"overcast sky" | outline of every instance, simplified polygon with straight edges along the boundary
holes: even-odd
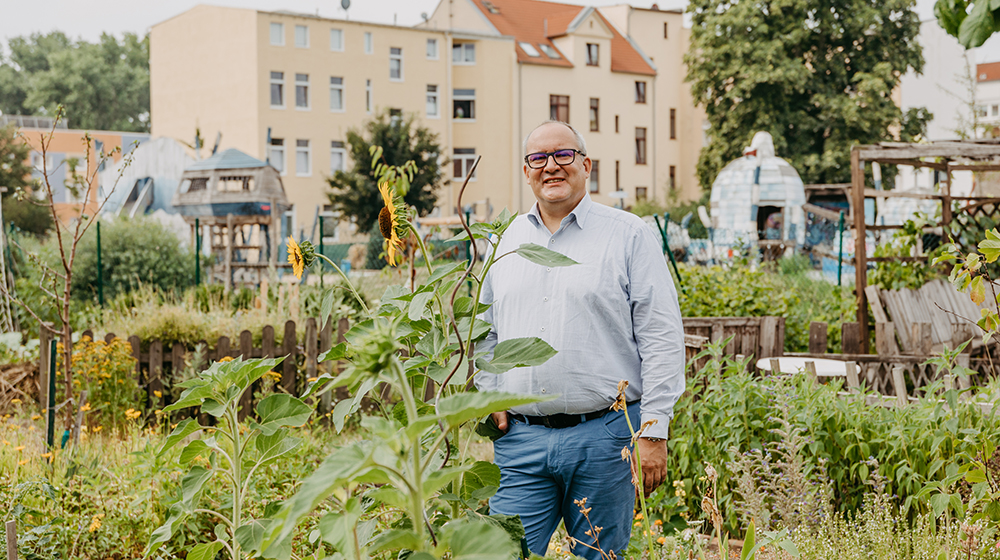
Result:
[[[440,0],[352,0],[350,9],[346,11],[341,8],[341,0],[212,0],[204,3],[192,0],[20,0],[8,2],[0,19],[0,38],[5,46],[7,39],[36,32],[63,31],[71,37],[94,41],[104,32],[119,34],[126,31],[144,34],[155,24],[183,12],[200,3],[270,10],[284,9],[315,14],[325,17],[410,25],[418,23],[422,13],[431,14]],[[982,49],[977,57],[979,61],[1000,60],[1000,40],[994,39]],[[917,9],[921,19],[933,18],[933,0],[917,0]],[[620,4],[627,0],[561,0],[567,3],[595,6]],[[686,0],[657,0],[660,8],[680,8],[686,5]],[[649,7],[654,0],[632,0],[632,6]]]

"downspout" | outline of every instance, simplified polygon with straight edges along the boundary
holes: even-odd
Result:
[[[656,171],[656,165],[658,153],[657,148],[658,129],[656,116],[657,94],[657,82],[659,75],[657,72],[652,81],[652,124],[652,151],[653,155],[651,164],[652,180],[652,199],[657,201],[657,189],[658,177]],[[667,202],[665,197],[664,202]]]
[[[518,146],[517,151],[518,157],[516,161],[520,161],[521,157],[520,142],[524,138],[523,125],[523,91],[522,72],[523,66],[516,59],[516,49],[514,54],[517,67],[518,87],[518,134],[514,144]],[[518,204],[519,212],[524,212],[524,192],[519,173],[514,173],[516,187],[518,194]]]

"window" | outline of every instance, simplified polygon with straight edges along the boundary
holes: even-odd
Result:
[[[639,103],[642,104],[646,103],[646,81],[635,81],[635,103]]]
[[[636,127],[635,132],[635,160],[636,164],[646,164],[646,128],[642,127]]]
[[[672,165],[669,168],[669,180],[668,185],[670,190],[672,191],[676,189],[676,166]]]
[[[669,112],[669,125],[670,139],[677,139],[676,124],[676,108],[671,108]]]
[[[558,52],[553,48],[547,44],[541,43],[540,42],[539,46],[544,53],[550,58],[555,59],[559,59],[561,58]]]
[[[284,46],[285,42],[284,35],[284,27],[282,23],[271,22],[270,25],[270,44],[274,46]]]
[[[550,95],[550,119],[568,123],[569,121],[569,96],[557,95]]]
[[[475,120],[475,89],[453,89],[453,118],[461,120]]]
[[[614,118],[615,126],[615,133],[619,133],[619,115],[615,115],[615,120]]]
[[[217,191],[222,192],[248,192],[254,190],[254,180],[253,176],[220,176],[216,184]]]
[[[390,54],[389,65],[390,75],[390,79],[396,81],[403,81],[403,61],[402,48],[390,47]]]
[[[296,176],[307,176],[311,175],[310,148],[310,140],[298,139],[296,141]]]
[[[371,32],[364,32],[364,50],[365,54],[372,54],[374,49],[373,46],[373,37]]]
[[[346,151],[344,141],[331,141],[330,160],[330,165],[331,175],[337,171],[344,171],[346,168]]]
[[[284,100],[283,93],[284,83],[283,72],[276,72],[272,71],[270,74],[270,104],[272,108],[284,108]]]
[[[340,29],[330,29],[330,50],[340,52],[344,51],[343,31]]]
[[[295,46],[298,48],[309,48],[309,28],[304,25],[295,25]]]
[[[464,180],[470,170],[471,170],[476,158],[474,148],[455,148],[453,151],[453,175],[455,180]],[[476,179],[474,174],[470,181]]]
[[[432,60],[438,60],[439,56],[438,43],[436,38],[428,38],[426,42],[426,58]]]
[[[663,35],[664,39],[668,39],[668,23],[664,21],[663,28]]]
[[[590,131],[599,131],[599,98],[590,98]]]
[[[440,117],[439,109],[438,86],[436,85],[427,85],[426,102],[426,112],[428,117]]]
[[[454,43],[452,48],[453,54],[453,64],[475,64],[475,43]]]
[[[272,138],[269,149],[268,161],[280,174],[285,175],[285,152],[283,139],[277,138]]]
[[[590,174],[589,185],[589,193],[599,193],[599,160],[592,160],[592,166]]]
[[[635,191],[635,195],[636,201],[641,201],[647,199],[647,187],[636,187]]]
[[[207,189],[208,178],[193,178],[189,180],[185,179],[181,187],[181,192],[189,192],[203,190]],[[187,188],[185,189],[184,182],[187,184]]]
[[[398,123],[402,117],[402,109],[398,108],[389,108],[390,121],[394,124]]]
[[[372,111],[373,99],[372,86],[370,78],[366,82],[366,111],[370,114]]]
[[[992,105],[991,108],[991,116],[997,116],[1000,112],[1000,106],[996,105]]]
[[[525,53],[530,57],[540,57],[540,53],[532,44],[525,42],[519,42],[518,44]]]
[[[327,245],[336,243],[338,239],[338,216],[333,211],[332,205],[323,205],[322,210],[319,215],[322,217],[322,223],[321,232],[323,243]]]
[[[586,43],[586,64],[589,66],[599,66],[599,45],[592,43]]]
[[[308,74],[295,74],[295,85],[296,107],[298,109],[309,109],[309,78]]]
[[[621,191],[620,182],[620,161],[616,159],[615,164],[615,191]]]
[[[330,77],[330,111],[344,111],[344,102],[343,79],[342,77]]]

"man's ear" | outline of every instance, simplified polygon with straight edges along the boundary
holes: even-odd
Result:
[[[589,157],[589,156],[584,158],[583,163],[584,168],[587,174],[589,175],[592,169],[592,161]]]
[[[526,163],[523,166],[523,172],[527,180],[528,177],[529,179],[529,169]]]

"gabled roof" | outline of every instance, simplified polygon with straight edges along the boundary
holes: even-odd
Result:
[[[200,161],[185,169],[185,171],[198,170],[216,170],[235,169],[267,167],[267,163],[252,157],[236,149],[231,148]]]
[[[1000,80],[1000,62],[992,62],[990,63],[985,63],[977,64],[976,70],[977,72],[977,82],[984,82]]]
[[[540,0],[468,0],[474,4],[502,35],[514,36],[516,43],[527,42],[540,52],[538,57],[530,56],[517,44],[516,51],[519,63],[546,65],[560,67],[574,67],[552,41],[552,39],[570,33],[592,12],[600,18],[611,32],[613,36],[611,43],[611,71],[655,75],[656,71],[626,38],[597,10],[580,6]],[[560,58],[550,58],[538,45],[545,45],[559,53]]]

